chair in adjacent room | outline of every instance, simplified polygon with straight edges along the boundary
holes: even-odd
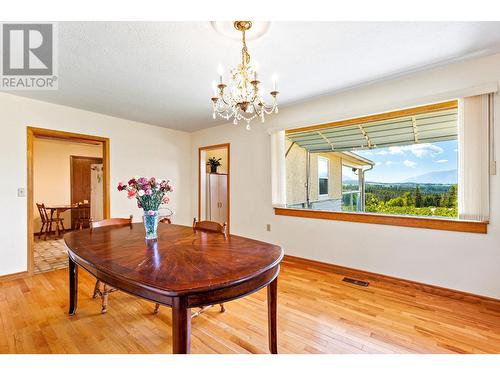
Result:
[[[75,225],[74,229],[77,230],[81,230],[85,227],[85,223],[89,223],[90,226],[90,205],[87,203],[77,203],[77,207],[74,210],[74,211],[76,215]]]
[[[45,206],[42,202],[42,204],[36,203],[37,209],[38,209],[42,225],[41,225],[38,236],[39,236],[39,240],[44,233],[44,240],[47,240],[47,235],[50,235],[52,231],[52,224],[55,224],[63,235],[65,230],[63,222],[63,218],[53,218],[49,215]]]

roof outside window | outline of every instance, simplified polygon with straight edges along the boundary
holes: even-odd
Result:
[[[308,130],[287,134],[288,139],[311,152],[348,151],[423,143],[430,143],[457,139],[458,135],[457,124],[457,107],[409,116],[404,116],[391,119],[367,122],[353,125],[335,126],[314,130]]]

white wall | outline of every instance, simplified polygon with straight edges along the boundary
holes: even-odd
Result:
[[[71,162],[70,157],[74,155],[92,157],[102,157],[102,145],[97,145],[51,139],[35,138],[33,141],[33,188],[34,230],[35,234],[39,231],[41,226],[41,220],[35,203],[43,203],[47,206],[54,205],[66,205],[71,203],[71,180],[70,166]],[[60,217],[64,219],[64,224],[67,229],[71,228],[71,209],[62,213]],[[102,196],[100,198],[102,202]]]
[[[491,222],[486,235],[323,220],[275,216],[271,204],[271,174],[270,141],[267,129],[310,125],[418,105],[450,98],[450,93],[474,86],[500,81],[500,54],[418,73],[328,96],[321,97],[280,109],[280,114],[268,117],[264,126],[257,121],[249,132],[244,127],[228,124],[192,133],[192,206],[194,215],[196,208],[196,157],[198,146],[231,142],[231,233],[244,235],[283,245],[287,254],[318,260],[493,297],[500,298],[500,201],[499,193],[500,181],[498,175],[491,178]],[[495,103],[497,158],[500,162],[500,99],[496,94]],[[272,232],[266,232],[267,223],[271,224]]]
[[[0,206],[5,214],[0,216],[0,256],[0,275],[25,271],[27,267],[27,197],[17,198],[17,188],[27,186],[26,127],[31,126],[101,136],[110,138],[110,164],[111,216],[124,217],[132,213],[136,222],[141,220],[141,211],[135,207],[135,201],[129,201],[123,193],[119,193],[116,189],[117,181],[127,180],[134,175],[152,175],[170,178],[176,190],[171,194],[171,207],[176,213],[174,222],[191,225],[192,216],[191,210],[190,141],[190,134],[71,108],[0,93],[0,124],[3,140],[0,150]]]

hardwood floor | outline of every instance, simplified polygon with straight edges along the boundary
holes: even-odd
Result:
[[[486,300],[462,301],[432,294],[406,285],[396,285],[383,279],[371,281],[367,288],[341,282],[344,275],[332,272],[328,267],[317,266],[287,258],[283,263],[278,289],[278,353],[500,353],[500,303]],[[68,300],[67,270],[63,269],[16,280],[0,282],[0,353],[171,353],[171,310],[163,306],[158,315],[152,315],[155,305],[118,291],[110,297],[108,314],[100,315],[100,302],[91,298],[95,280],[84,271],[80,272],[79,308],[76,317],[67,316]],[[265,289],[255,294],[239,300],[227,303],[225,314],[215,307],[192,321],[192,353],[268,353],[266,295]]]

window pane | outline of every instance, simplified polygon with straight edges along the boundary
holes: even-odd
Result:
[[[342,190],[345,191],[355,191],[359,190],[359,178],[357,174],[354,172],[352,167],[346,166],[342,166]]]
[[[320,178],[319,181],[319,194],[322,195],[327,195],[328,193],[328,179],[324,178]]]
[[[356,153],[371,160],[375,163],[374,168],[365,174],[365,212],[423,216],[457,217],[458,144],[456,140],[440,142],[415,144],[373,149],[374,150],[357,151]]]
[[[318,159],[318,177],[321,178],[328,178],[328,159],[320,157]]]

